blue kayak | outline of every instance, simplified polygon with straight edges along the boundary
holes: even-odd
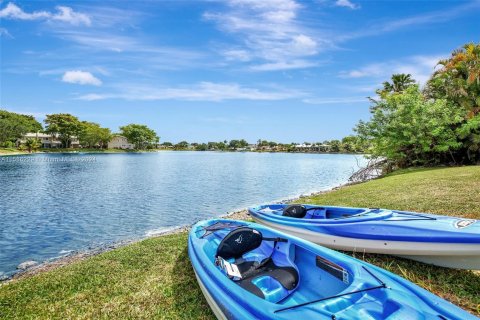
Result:
[[[382,269],[335,251],[254,223],[230,220],[218,219],[202,221],[193,226],[188,238],[188,248],[189,256],[199,284],[212,310],[219,319],[303,319],[394,319],[403,320],[410,319],[461,320],[478,319],[469,313],[402,278]]]
[[[255,221],[276,229],[334,249],[352,251],[395,255],[439,266],[464,269],[480,269],[480,224],[478,220],[420,213],[371,208],[357,208],[324,206],[273,204],[250,208],[249,213]]]

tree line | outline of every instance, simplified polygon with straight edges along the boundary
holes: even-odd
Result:
[[[209,151],[243,150],[251,147],[256,151],[273,151],[292,152],[299,151],[297,146],[302,144],[297,142],[287,143],[280,143],[273,141],[259,139],[256,144],[251,146],[245,139],[235,140],[226,141],[228,140],[217,142],[200,143],[194,142],[190,143],[184,140],[175,144],[171,142],[164,142],[160,145],[164,148],[175,150],[184,150]],[[322,142],[303,142],[304,145],[313,147],[318,146],[319,152],[346,153],[363,153],[366,147],[364,144],[364,140],[352,135],[339,140],[326,140]]]
[[[371,104],[370,110],[371,118],[368,122],[360,121],[354,130],[367,147],[366,151],[374,157],[385,157],[393,167],[401,167],[447,164],[445,165],[474,164],[480,162],[480,44],[469,43],[454,51],[449,58],[439,61],[437,68],[422,89],[409,74],[394,74],[389,82],[383,82],[383,88],[376,91],[376,97],[370,98]]]
[[[105,128],[97,123],[86,121],[82,121],[77,117],[73,115],[64,113],[47,115],[44,121],[45,127],[32,116],[19,114],[0,109],[0,146],[7,147],[14,147],[19,139],[21,139],[28,133],[45,133],[57,137],[61,144],[62,148],[69,148],[73,140],[77,138],[82,147],[91,148],[107,148],[109,142],[114,135],[109,128]],[[147,149],[155,147],[159,142],[159,138],[154,130],[150,129],[146,125],[136,124],[130,124],[120,127],[120,135],[125,136],[130,143],[134,144],[136,149]],[[28,138],[24,143],[24,147],[30,151],[40,148],[40,140],[33,138]]]
[[[33,138],[23,139],[26,133],[45,133],[56,137],[61,143],[61,148],[70,148],[75,139],[83,148],[107,148],[109,142],[117,134],[95,122],[83,121],[73,115],[64,113],[47,115],[44,121],[45,127],[32,116],[19,114],[0,109],[0,147],[14,148],[18,140],[24,140],[22,147],[30,151],[39,149],[41,145],[40,140]],[[250,144],[244,139],[225,140],[217,142],[199,143],[195,142],[191,143],[184,140],[177,143],[165,142],[159,145],[159,138],[155,131],[142,124],[131,124],[121,126],[118,135],[125,136],[129,143],[135,144],[135,149],[150,149],[160,146],[164,148],[176,150],[195,150],[199,151],[216,150],[221,151],[246,149]],[[321,146],[319,152],[350,153],[362,153],[366,147],[361,143],[365,141],[355,136],[348,136],[340,140],[326,140],[322,142],[303,142],[304,145]],[[256,150],[263,151],[277,151],[290,152],[297,151],[296,146],[302,143],[281,143],[259,139],[255,146]]]
[[[170,142],[165,142],[160,145],[166,148],[170,148],[176,150],[180,150],[193,149],[199,151],[216,150],[221,151],[242,149],[248,147],[249,143],[244,139],[238,140],[234,139],[229,141],[226,140],[218,142],[199,143],[195,142],[190,143],[184,140],[174,144]]]
[[[32,116],[28,115],[24,115],[6,111],[7,110],[0,110],[0,146],[11,148],[15,146],[15,142],[19,139],[23,137],[27,132],[35,132],[43,130],[42,125]]]

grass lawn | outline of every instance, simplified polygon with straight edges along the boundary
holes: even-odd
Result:
[[[21,151],[15,148],[0,148],[0,155],[9,155],[22,154],[26,153],[25,151]]]
[[[70,153],[74,152],[89,153],[119,153],[134,152],[136,151],[125,149],[108,149],[86,148],[42,148],[37,151],[48,153]]]
[[[187,233],[182,233],[146,240],[87,259],[58,269],[10,282],[0,287],[0,319],[62,318],[78,318],[82,319],[99,318],[127,318],[204,319],[214,318],[198,286],[187,255]],[[305,199],[301,202],[338,205],[393,208],[480,218],[480,166],[455,168],[401,171],[381,179],[348,187],[329,193]],[[403,259],[378,255],[357,255],[359,258],[387,269],[408,279],[475,314],[480,316],[480,273],[435,267]]]
[[[137,150],[115,149],[107,149],[85,148],[40,148],[35,152],[52,153],[70,153],[74,152],[87,153],[126,153],[131,152],[129,153],[140,152],[155,152],[159,149],[145,150]],[[28,154],[28,152],[24,150],[23,151],[16,148],[0,148],[0,155]]]

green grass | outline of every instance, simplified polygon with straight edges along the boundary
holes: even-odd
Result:
[[[54,153],[70,153],[74,152],[89,153],[123,153],[144,152],[155,152],[160,149],[139,150],[117,149],[108,149],[86,148],[40,148],[35,152]],[[20,150],[16,148],[0,148],[0,155],[17,154],[26,154],[29,153],[25,150]]]
[[[37,150],[41,152],[52,153],[70,153],[74,152],[89,153],[120,153],[135,152],[139,152],[138,150],[118,149],[107,149],[87,148],[43,148],[41,149]]]
[[[25,153],[26,153],[25,151],[21,151],[15,148],[0,148],[0,155],[18,154]]]
[[[187,255],[187,233],[180,233],[146,240],[87,259],[58,269],[10,282],[0,287],[0,319],[27,319],[38,318],[61,319],[69,318],[140,319],[214,319],[198,286]],[[384,178],[361,184],[346,187],[330,193],[303,199],[302,202],[367,207],[379,207],[430,212],[480,218],[480,166],[426,170],[415,170],[401,171]],[[410,280],[475,314],[480,316],[480,273],[436,267],[389,256],[356,254],[356,257],[385,268]]]
[[[108,252],[68,266],[10,283],[0,288],[0,319],[30,319],[34,318],[63,319],[69,318],[88,319],[210,319],[214,318],[197,284],[187,253],[187,233],[183,233],[147,240]]]
[[[480,219],[480,166],[470,166],[466,167],[413,169],[398,171],[382,178],[365,183],[354,185],[332,192],[302,199],[303,202],[318,203],[341,206],[376,207],[401,210],[409,210],[421,212],[427,212]]]

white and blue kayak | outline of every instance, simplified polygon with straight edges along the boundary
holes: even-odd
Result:
[[[272,204],[250,208],[249,213],[255,221],[267,226],[334,249],[352,251],[395,255],[430,264],[446,267],[464,269],[480,269],[480,220],[468,219],[429,214],[372,208],[356,208],[325,206]]]
[[[231,220],[208,220],[200,222],[193,226],[188,238],[188,248],[189,256],[199,284],[212,310],[219,319],[354,319],[371,320],[388,319],[404,320],[408,319],[463,320],[478,319],[471,314],[406,280],[387,271],[346,255],[258,224]]]

